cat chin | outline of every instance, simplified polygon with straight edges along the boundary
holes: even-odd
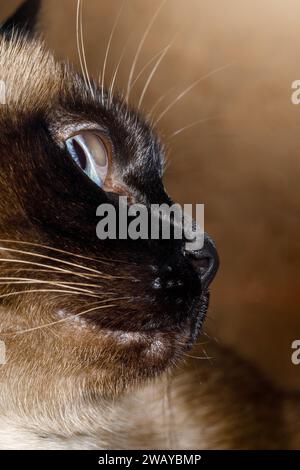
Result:
[[[184,322],[179,325],[175,323],[167,327],[158,328],[141,331],[128,331],[117,329],[102,328],[91,320],[71,314],[66,311],[59,311],[58,315],[62,321],[69,320],[62,325],[69,330],[69,336],[77,342],[83,341],[85,354],[88,354],[89,346],[94,352],[98,348],[97,360],[93,361],[94,372],[109,377],[111,386],[116,383],[116,390],[121,390],[139,381],[143,381],[158,376],[176,364],[184,357],[185,353],[191,349],[196,342],[202,329],[208,305],[208,293],[203,293],[201,297],[195,300]]]

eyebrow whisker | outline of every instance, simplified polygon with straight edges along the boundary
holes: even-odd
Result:
[[[132,34],[130,34],[130,35],[124,46],[120,56],[120,58],[117,64],[113,75],[110,83],[109,90],[109,101],[110,105],[112,104],[112,100],[113,92],[117,76],[120,66],[127,50],[128,46],[129,43],[132,36]]]
[[[104,93],[105,75],[108,57],[113,37],[119,21],[125,4],[126,0],[123,0],[121,7],[114,22],[109,38],[105,53],[105,54],[102,71],[101,80],[101,89],[102,105],[104,105]],[[99,83],[100,81],[100,75],[99,77]]]
[[[166,114],[169,110],[173,108],[173,106],[192,90],[201,82],[206,79],[219,72],[224,70],[230,66],[232,64],[228,64],[221,66],[206,74],[199,79],[194,82],[176,97],[165,109],[158,117],[154,122],[154,126],[156,126]]]
[[[141,69],[134,79],[131,86],[131,91],[135,85],[138,81],[141,76],[144,72],[155,60],[161,56],[161,55],[165,50],[165,49],[169,47],[169,44],[161,49],[148,61],[145,64]]]
[[[133,77],[139,57],[145,42],[149,33],[159,14],[161,10],[165,4],[168,0],[162,0],[161,4],[160,5],[151,19],[143,35],[139,44],[135,55],[133,61],[130,71],[128,80],[126,96],[126,102],[130,101],[129,100],[132,84]]]
[[[144,97],[149,86],[153,78],[153,77],[157,70],[160,64],[164,58],[171,47],[174,41],[171,43],[163,50],[154,66],[146,82],[140,97],[137,108],[139,110],[143,101]]]
[[[158,98],[158,99],[154,104],[153,106],[148,113],[148,116],[150,119],[154,112],[162,101],[173,91],[175,87],[172,87],[166,92]]]
[[[190,129],[200,124],[208,122],[214,120],[220,119],[223,117],[220,115],[218,116],[213,116],[201,119],[194,122],[186,126],[179,129],[170,135],[168,139],[169,140],[185,131]]]
[[[76,32],[78,48],[79,58],[82,71],[85,78],[85,82],[89,89],[93,98],[95,97],[90,78],[87,65],[86,55],[84,43],[83,24],[83,0],[78,0],[77,4],[76,27]]]
[[[88,83],[87,78],[85,74],[85,71],[83,63],[81,46],[80,37],[80,20],[81,4],[81,0],[77,0],[76,22],[76,38],[78,55],[80,63],[80,65],[83,76],[86,86],[88,86]]]

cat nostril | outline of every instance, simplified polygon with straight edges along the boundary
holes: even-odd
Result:
[[[193,265],[197,272],[200,272],[200,275],[201,277],[205,275],[205,273],[209,270],[210,262],[210,258],[208,257],[203,257],[203,258],[196,259],[198,258],[192,259],[191,260],[192,265]]]
[[[203,257],[196,261],[197,266],[201,269],[205,270],[209,268],[210,258],[208,257]]]
[[[201,279],[202,287],[207,288],[214,278],[217,272],[219,265],[219,260],[217,251],[214,243],[210,237],[206,233],[205,235],[204,244],[203,248],[197,251],[186,251],[185,253],[190,257],[190,261],[198,273]]]

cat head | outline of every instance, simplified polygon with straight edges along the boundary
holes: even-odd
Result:
[[[138,202],[149,208],[151,204],[173,204],[163,185],[164,147],[155,129],[121,97],[98,85],[87,76],[79,74],[69,64],[57,62],[39,39],[33,34],[39,1],[26,1],[2,27],[0,41],[0,79],[4,85],[5,101],[0,107],[0,339],[6,343],[7,363],[0,367],[0,379],[12,402],[31,404],[33,408],[47,399],[62,401],[71,398],[92,400],[112,396],[131,386],[156,376],[171,367],[195,341],[203,324],[208,303],[208,287],[217,269],[217,254],[212,240],[206,235],[203,249],[195,251],[187,249],[186,240],[141,240],[119,239],[100,240],[97,236],[97,208],[103,204],[111,204],[119,215],[119,198],[126,195],[129,205]]]

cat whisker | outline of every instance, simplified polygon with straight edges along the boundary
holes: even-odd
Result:
[[[87,77],[86,79],[85,71],[82,58],[82,54],[80,38],[80,20],[81,4],[81,0],[77,0],[77,4],[76,21],[76,39],[78,55],[80,63],[80,65],[83,76],[86,86],[88,86]]]
[[[79,268],[83,270],[97,274],[100,277],[104,279],[110,279],[115,276],[106,275],[103,273],[95,269],[82,265],[75,263],[70,262],[65,260],[49,256],[37,253],[34,253],[22,250],[13,249],[0,246],[0,251],[5,251],[11,253],[16,253],[31,256],[49,260],[52,261],[61,263],[72,267]]]
[[[213,365],[212,360],[216,359],[213,357],[209,357],[206,350],[201,346],[202,351],[207,359],[208,361],[209,359],[210,364]]]
[[[194,82],[176,97],[165,109],[158,117],[154,122],[154,126],[156,126],[167,113],[169,110],[173,108],[173,106],[197,86],[199,83],[208,78],[219,72],[224,70],[230,66],[232,64],[228,64],[221,66],[206,74],[199,79]]]
[[[152,70],[145,84],[138,103],[137,109],[139,110],[143,101],[144,97],[153,77],[162,61],[171,47],[174,41],[168,45],[163,51],[159,57]]]
[[[162,101],[174,90],[174,87],[172,87],[165,93],[156,101],[151,109],[148,114],[148,118],[150,119],[154,112]]]
[[[80,63],[83,74],[84,75],[86,84],[90,90],[92,96],[94,99],[94,93],[89,75],[87,64],[85,48],[84,44],[83,23],[83,0],[78,0],[77,7],[77,19],[76,24],[78,51],[81,50],[80,59]]]
[[[101,263],[105,265],[110,265],[117,262],[127,264],[127,262],[117,259],[99,258],[89,257],[68,251],[52,247],[52,246],[40,244],[24,241],[9,239],[0,239],[0,243],[9,243],[25,245],[41,248],[57,252],[58,253],[64,254],[79,258],[86,260],[89,260]]]
[[[163,172],[165,173],[168,169],[171,163],[170,153],[169,151],[167,155],[166,153],[163,163]]]
[[[81,13],[80,30],[82,49],[82,54],[88,82],[89,87],[91,94],[92,97],[95,98],[93,89],[91,83],[90,77],[87,65],[86,55],[84,42],[83,25],[83,0],[82,0]]]
[[[130,101],[129,100],[132,84],[133,77],[139,57],[145,42],[149,33],[159,14],[161,10],[167,1],[168,0],[163,0],[153,16],[150,21],[143,35],[139,44],[135,55],[133,61],[130,71],[128,80],[126,96],[126,102]]]
[[[209,340],[213,341],[219,344],[220,342],[218,338],[214,336],[210,336],[206,331],[202,331],[201,334],[202,335],[206,336]]]
[[[206,341],[202,342],[199,342],[195,343],[195,347],[200,346],[206,345],[210,344],[210,341]]]
[[[82,283],[67,281],[48,281],[37,279],[17,277],[0,277],[0,281],[13,281],[11,282],[0,282],[1,285],[22,284],[34,284],[38,283],[43,284],[50,284],[59,287],[63,287],[80,292],[96,294],[94,290],[90,291],[86,289],[82,289],[82,287],[100,288],[98,284]],[[105,291],[105,293],[100,295],[112,295],[115,293],[110,291]]]
[[[74,295],[88,296],[97,298],[101,298],[100,297],[94,294],[90,294],[81,292],[59,289],[32,289],[28,290],[29,289],[25,290],[3,294],[0,295],[0,299],[8,298],[11,297],[24,294],[41,293],[60,293]]]
[[[15,263],[28,265],[32,266],[45,267],[49,268],[50,272],[62,273],[63,274],[68,274],[83,278],[89,280],[90,278],[112,280],[118,280],[122,279],[129,280],[136,282],[139,282],[139,280],[134,278],[124,276],[120,276],[110,275],[105,276],[98,274],[91,274],[79,273],[75,271],[69,270],[55,266],[48,265],[46,264],[29,261],[20,259],[0,258],[0,262],[7,263]],[[40,255],[35,254],[39,257]]]
[[[106,49],[105,54],[103,65],[103,67],[101,77],[101,87],[102,105],[104,105],[104,92],[105,76],[108,57],[113,37],[119,21],[123,10],[124,5],[126,1],[127,0],[123,0],[122,4],[114,23],[111,31]],[[99,83],[100,81],[100,75],[99,77]]]
[[[8,333],[11,335],[16,334],[14,335],[18,335],[43,329],[46,328],[69,321],[97,310],[99,310],[116,307],[118,305],[116,304],[110,304],[101,306],[103,305],[100,304],[106,301],[99,301],[99,302],[98,306],[91,308],[74,315],[69,315],[71,316],[56,321],[28,329],[14,332],[15,333]],[[126,298],[122,297],[120,298],[112,299],[113,302],[123,300]]]
[[[109,101],[110,105],[112,104],[112,100],[113,92],[117,76],[120,66],[127,50],[128,46],[129,43],[132,36],[133,35],[130,35],[121,53],[120,59],[119,60],[117,64],[113,75],[110,83],[109,90]]]
[[[196,356],[190,355],[186,353],[182,353],[184,354],[184,356],[195,359],[202,360],[206,360],[210,361],[215,359],[214,357],[210,357],[206,355],[207,356]]]
[[[0,258],[0,262],[11,263],[23,264],[32,266],[47,267],[52,272],[68,274],[74,274],[74,272],[72,271],[61,268],[48,265],[25,260],[15,259],[4,258]],[[90,278],[86,276],[88,275],[81,274],[77,274],[78,277],[82,277],[86,279]]]
[[[216,321],[215,318],[212,317],[208,315],[206,315],[206,320],[208,320],[214,322]]]
[[[4,285],[25,284],[46,284],[53,285],[59,287],[63,287],[80,292],[90,293],[94,293],[94,291],[87,290],[82,288],[82,286],[88,287],[100,287],[96,285],[94,285],[81,283],[60,281],[49,281],[37,279],[28,278],[12,277],[0,277],[0,281],[7,281],[5,282],[0,282],[0,285]]]
[[[29,268],[21,268],[17,271],[19,272],[20,270],[22,273],[25,272],[44,273],[53,273],[53,271],[49,269],[45,269]],[[16,268],[9,268],[5,267],[4,269],[5,273],[6,274],[11,272],[16,273]],[[62,274],[59,272],[57,272],[57,274]],[[72,273],[73,275],[73,272]]]
[[[20,267],[18,271],[24,272],[43,273],[55,273],[58,275],[62,275],[69,274],[73,276],[83,278],[87,280],[93,279],[92,280],[99,278],[99,276],[95,274],[89,274],[87,275],[80,272],[73,271],[67,270],[59,270],[59,268],[56,269],[53,265],[53,267],[48,265],[41,265],[44,266],[48,266],[49,268],[50,269],[46,269],[28,268]],[[10,268],[6,267],[4,269],[5,273],[13,272],[13,273],[17,272],[15,267]],[[26,264],[33,265],[31,264],[36,265],[36,263],[32,263],[30,262]],[[5,263],[9,260],[5,258]]]
[[[131,87],[131,91],[135,85],[138,81],[141,76],[144,72],[156,59],[162,55],[165,50],[165,49],[169,48],[170,45],[168,45],[158,51],[141,69],[139,73],[138,73],[133,81]]]
[[[176,131],[169,136],[168,140],[169,140],[180,134],[185,131],[190,129],[200,124],[208,122],[214,120],[220,119],[224,116],[213,116],[205,118],[198,120]]]

